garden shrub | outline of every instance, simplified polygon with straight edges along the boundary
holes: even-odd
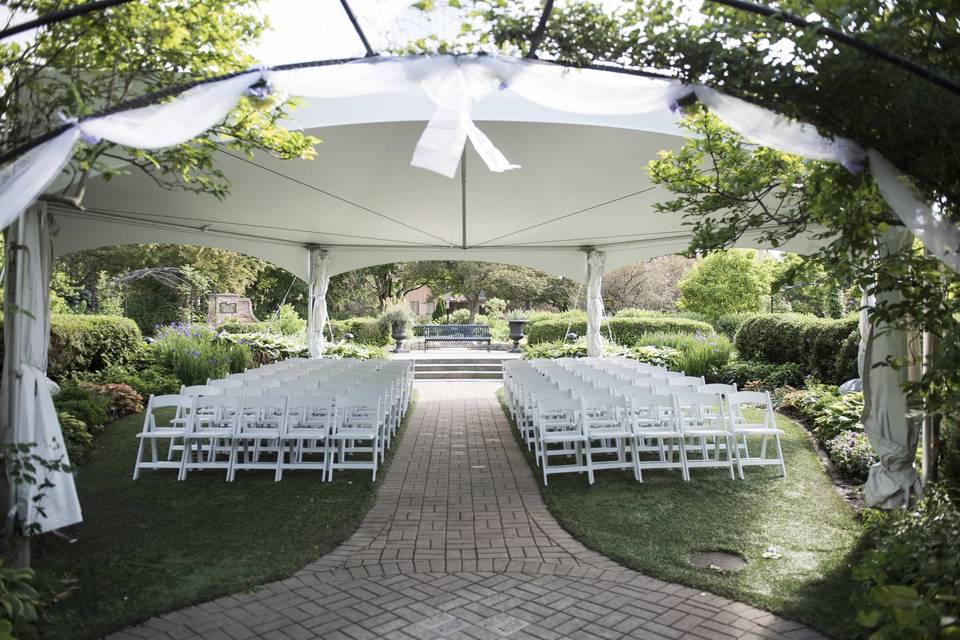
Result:
[[[278,331],[271,322],[260,321],[258,322],[242,322],[236,319],[227,319],[217,327],[218,331],[233,334],[262,333],[273,333]]]
[[[618,318],[623,317],[648,317],[659,316],[663,314],[649,310],[634,308],[625,308],[616,312],[613,316]]]
[[[109,420],[109,403],[107,399],[92,391],[75,384],[65,384],[60,386],[60,391],[53,397],[54,404],[58,412],[68,412],[80,419],[86,424],[89,431],[93,433],[101,429]]]
[[[833,438],[826,442],[825,446],[830,459],[838,470],[845,476],[862,481],[866,480],[870,467],[877,462],[878,458],[867,437],[862,431],[842,431]]]
[[[870,632],[870,638],[893,640],[920,638],[954,638],[960,636],[960,555],[956,552],[960,544],[960,514],[943,489],[934,485],[927,485],[924,496],[914,508],[908,511],[895,510],[887,513],[869,513],[863,553],[853,570],[854,578],[862,583],[862,591],[857,621]]]
[[[84,421],[69,411],[58,411],[58,418],[67,452],[71,465],[81,465],[93,444],[93,436]]]
[[[732,351],[732,345],[726,337],[719,335],[702,336],[682,334],[649,333],[641,336],[635,345],[648,345],[673,348],[678,352],[669,366],[693,376],[705,376],[715,369],[722,368],[729,361]]]
[[[470,312],[468,309],[461,308],[453,311],[449,314],[449,319],[451,324],[466,324],[469,322]]]
[[[821,442],[826,443],[841,433],[849,431],[863,431],[863,426],[860,421],[864,406],[862,393],[850,393],[839,396],[834,396],[830,401],[825,401],[821,398],[811,402],[811,409],[814,431]]]
[[[345,333],[351,333],[354,337],[352,342],[365,345],[385,346],[391,343],[390,328],[379,323],[378,319],[370,317],[357,317],[344,320],[330,320],[328,326],[334,341],[342,341]]]
[[[208,325],[177,323],[160,329],[155,340],[150,346],[150,353],[156,365],[166,372],[174,376],[185,385],[205,384],[208,379],[221,378],[231,373],[243,372],[252,362],[251,350],[248,346],[219,338],[218,334]]]
[[[528,322],[526,329],[528,346],[544,342],[551,343],[564,341],[567,333],[572,332],[581,338],[586,332],[586,319],[565,318],[551,318]]]
[[[856,331],[857,319],[853,317],[836,320],[798,314],[766,314],[753,317],[744,321],[736,335],[736,346],[741,358],[779,364],[793,363],[800,364],[806,373],[814,376],[824,382],[839,384],[849,379],[851,367],[856,368],[856,358],[848,363],[849,346],[845,347],[852,331]]]
[[[107,401],[107,408],[112,420],[141,411],[143,407],[143,397],[127,383],[112,383],[100,384],[88,382],[81,382],[78,386],[97,395]]]
[[[259,365],[268,364],[293,357],[306,357],[308,353],[308,347],[304,342],[276,334],[255,333],[245,334],[236,334],[222,333],[218,338],[228,342],[248,347],[254,364]]]
[[[745,388],[750,383],[758,383],[761,388],[768,390],[772,390],[782,387],[792,386],[797,387],[803,384],[805,375],[800,365],[796,364],[774,364],[739,359],[730,361],[725,365],[708,371],[707,378],[712,381],[730,384],[735,384],[740,388]]]
[[[602,323],[602,331],[605,337],[612,335],[613,342],[620,345],[633,346],[644,334],[655,333],[673,333],[713,335],[712,326],[704,322],[671,316],[634,317],[627,316],[610,318]],[[579,338],[586,334],[586,319],[562,318],[554,318],[528,323],[527,340],[529,344],[560,341],[564,340],[568,330],[576,333]]]
[[[612,318],[607,321],[604,331],[612,333],[614,342],[621,345],[632,346],[638,342],[645,334],[654,333],[695,334],[699,333],[703,336],[711,336],[714,332],[712,326],[705,322],[683,318],[667,316],[656,317]]]
[[[379,359],[383,359],[387,356],[386,351],[382,346],[358,344],[350,342],[343,342],[341,343],[328,344],[324,352],[324,357],[331,358],[350,358],[360,360]]]
[[[604,356],[611,357],[624,357],[659,366],[671,366],[680,353],[676,350],[671,348],[646,345],[630,348],[606,344],[604,348]],[[523,345],[524,359],[546,359],[587,357],[587,344],[583,339],[572,342],[545,342],[532,345]]]
[[[97,372],[87,372],[74,375],[70,381],[74,383],[92,383],[100,385],[117,384],[127,384],[143,398],[147,398],[151,395],[159,395],[179,392],[181,384],[178,379],[154,365],[145,365],[143,369],[138,370],[132,366],[112,366]]]
[[[733,340],[743,323],[752,318],[756,317],[759,314],[751,312],[741,312],[735,313],[723,314],[712,322],[714,329],[719,333]]]
[[[48,375],[55,380],[65,379],[78,372],[98,371],[112,365],[123,365],[137,360],[141,355],[144,345],[141,332],[135,323],[127,318],[111,316],[57,314],[51,316],[51,333],[48,358]],[[0,355],[2,355],[2,324],[0,324]]]

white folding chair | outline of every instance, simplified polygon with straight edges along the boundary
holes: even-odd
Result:
[[[548,485],[548,476],[556,473],[587,472],[589,484],[595,482],[589,450],[590,445],[589,440],[584,434],[580,417],[580,400],[571,398],[537,400],[534,416],[535,428],[539,438],[544,485]],[[550,445],[561,445],[567,454],[569,446],[576,461],[572,464],[550,465]]]
[[[172,453],[175,447],[182,451],[182,442],[189,426],[184,422],[175,423],[169,421],[165,423],[157,418],[156,411],[163,409],[171,409],[175,415],[191,415],[195,398],[180,395],[170,394],[160,396],[151,395],[145,412],[142,430],[137,435],[139,440],[137,454],[133,476],[134,480],[139,479],[140,469],[180,468],[181,462],[172,459]],[[170,453],[164,461],[159,458],[158,441],[167,441]],[[150,443],[151,457],[150,461],[144,461],[143,456],[147,441]],[[181,444],[177,445],[178,439]]]
[[[674,394],[675,408],[680,428],[688,442],[685,446],[687,470],[699,467],[716,467],[729,469],[731,479],[735,479],[734,464],[736,456],[736,448],[730,421],[724,406],[724,400],[720,394],[686,392]],[[700,454],[691,458],[691,452]]]
[[[786,477],[786,469],[780,437],[784,432],[776,426],[776,419],[769,392],[740,391],[732,393],[727,398],[730,411],[734,437],[736,444],[736,456],[740,478],[744,477],[743,466],[779,466],[782,477]],[[760,422],[750,420],[743,415],[744,408],[762,411],[762,418]],[[759,437],[761,441],[758,455],[751,456],[748,437]],[[768,457],[768,442],[771,438],[773,440],[775,457]]]
[[[636,463],[638,454],[636,439],[626,417],[627,406],[624,397],[610,395],[605,392],[601,394],[585,394],[580,396],[580,414],[583,431],[588,443],[587,454],[590,458],[590,466],[595,471],[599,469],[629,469],[633,471],[635,479],[639,480]],[[614,459],[596,460],[595,456],[606,454],[613,455]],[[630,452],[630,459],[626,458],[628,448]],[[599,447],[594,444],[600,442]]]
[[[637,479],[642,482],[642,469],[680,469],[683,480],[689,480],[689,475],[683,434],[678,423],[674,397],[670,395],[639,392],[634,392],[624,397],[627,403],[627,418],[633,431],[640,454],[635,458]],[[653,458],[648,458],[645,454],[652,454]]]
[[[270,469],[274,471],[275,479],[280,460],[279,441],[286,415],[287,398],[283,396],[256,395],[243,397],[237,421],[237,428],[231,439],[230,461],[227,476],[227,481],[234,481],[237,470]],[[276,459],[264,462],[260,459],[262,454],[275,451],[277,455]],[[243,456],[239,456],[242,444]]]
[[[279,457],[276,474],[276,480],[281,480],[284,469],[318,469],[322,471],[322,480],[326,480],[330,461],[330,435],[336,422],[335,397],[320,395],[289,396],[286,409],[287,416],[279,440]],[[321,458],[319,462],[304,456],[319,455]]]
[[[384,423],[384,403],[379,394],[356,392],[339,399],[337,423],[333,433],[328,437],[331,441],[331,457],[327,475],[332,481],[334,470],[357,469],[371,469],[372,479],[376,481],[382,430]],[[370,455],[370,460],[348,459],[358,454],[363,456]],[[356,442],[369,443],[369,446],[358,446]]]
[[[185,480],[191,469],[229,469],[232,439],[236,432],[240,411],[240,397],[227,395],[194,397],[193,416],[184,443],[185,450],[179,475],[179,480]]]

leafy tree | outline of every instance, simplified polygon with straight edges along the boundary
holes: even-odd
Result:
[[[769,282],[764,268],[753,250],[734,249],[713,253],[700,261],[680,280],[678,305],[681,310],[700,313],[713,320],[724,314],[743,312],[758,312],[764,309],[769,289]]]
[[[293,274],[282,268],[266,262],[256,278],[246,287],[245,295],[250,298],[255,315],[260,319],[265,320],[278,314],[283,304],[290,304],[300,317],[306,317],[308,313],[309,295],[307,283]]]
[[[0,41],[0,65],[5,69],[0,86],[0,148],[5,150],[61,125],[59,114],[82,117],[104,108],[193,79],[248,68],[254,60],[245,52],[267,26],[250,10],[256,3],[252,0],[211,0],[207,2],[145,0],[74,18],[42,28],[28,42]],[[182,189],[224,197],[230,184],[216,165],[217,150],[224,147],[246,154],[262,149],[282,158],[312,158],[316,139],[277,125],[295,103],[271,97],[263,100],[246,96],[223,122],[185,144],[156,151],[125,148],[104,141],[79,145],[62,192],[52,197],[81,205],[86,181],[91,175],[100,174],[105,178],[127,171],[143,171],[162,187]],[[16,3],[16,10],[42,14],[61,8],[62,2],[47,0],[28,0]]]
[[[606,274],[603,279],[603,292],[606,308],[611,312],[626,308],[637,308],[646,310],[670,313],[677,311],[679,295],[679,283],[682,277],[694,264],[694,260],[685,256],[669,255],[638,262],[621,268]]]
[[[831,134],[845,136],[878,150],[923,188],[928,199],[940,199],[946,215],[960,221],[960,174],[955,170],[960,152],[953,146],[941,144],[960,129],[960,97],[898,67],[826,38],[816,27],[822,24],[914,61],[952,79],[960,78],[960,6],[953,2],[886,2],[879,0],[779,0],[772,4],[779,10],[810,18],[816,26],[806,29],[709,1],[694,10],[686,0],[640,0],[614,13],[598,2],[573,1],[553,11],[537,55],[570,63],[606,62],[660,72],[691,83],[703,83],[814,125]],[[486,22],[467,25],[462,41],[476,41],[491,51],[505,47],[526,54],[540,15],[522,0],[482,0],[477,2]]]
[[[875,293],[896,292],[903,297],[901,302],[881,304],[870,310],[871,318],[913,332],[927,332],[932,349],[921,378],[906,385],[909,398],[915,404],[922,403],[931,421],[935,447],[931,467],[936,469],[936,433],[941,420],[957,423],[960,403],[960,372],[955,364],[960,360],[960,275],[948,269],[924,252],[919,242],[910,250],[894,256],[882,256],[876,249],[886,231],[898,222],[867,173],[854,174],[832,164],[809,161],[750,145],[711,116],[696,112],[687,118],[686,124],[695,135],[679,151],[662,153],[650,166],[651,180],[669,189],[675,197],[656,206],[661,210],[684,215],[692,233],[691,252],[710,252],[733,245],[748,231],[758,231],[764,240],[776,246],[800,235],[815,238],[822,245],[811,257],[835,283],[849,283]],[[898,368],[913,363],[909,361],[887,363]],[[699,171],[702,166],[714,167],[708,176]]]

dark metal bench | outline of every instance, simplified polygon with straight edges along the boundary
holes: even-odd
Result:
[[[424,343],[424,350],[427,350],[428,342],[486,342],[488,351],[490,350],[491,338],[489,326],[482,324],[445,324],[443,325],[422,325],[422,332]]]

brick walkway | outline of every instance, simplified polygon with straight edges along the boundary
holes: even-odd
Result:
[[[497,382],[418,382],[419,400],[374,507],[349,541],[288,579],[162,616],[110,637],[114,640],[141,638],[226,640],[322,638],[326,640],[381,638],[432,640],[436,638],[491,639],[623,638],[660,639],[691,638],[753,638],[802,639],[823,637],[803,626],[728,599],[654,579],[622,567],[576,542],[548,513],[535,481],[494,395]]]

